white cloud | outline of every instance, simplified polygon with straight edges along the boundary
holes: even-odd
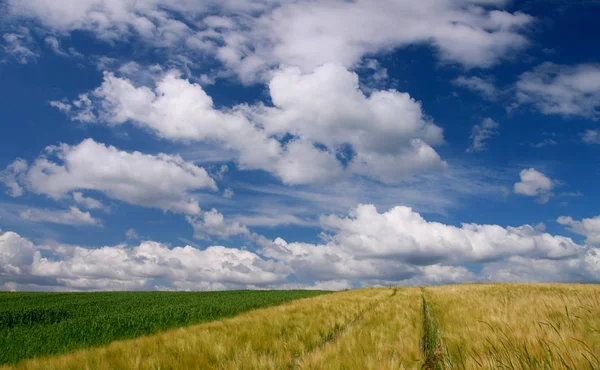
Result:
[[[600,144],[600,130],[587,129],[581,136],[582,136],[582,141],[587,144]]]
[[[95,199],[89,197],[85,197],[81,192],[73,192],[72,196],[75,202],[85,208],[90,209],[98,209],[103,207],[102,203],[99,201]]]
[[[135,229],[131,228],[127,230],[125,235],[127,239],[139,239],[139,237]]]
[[[60,42],[56,37],[52,36],[47,36],[44,40],[47,46],[56,54],[62,56],[69,56],[69,54],[61,48],[60,43]]]
[[[70,113],[72,106],[71,104],[65,101],[48,101],[49,105],[58,109],[62,112],[66,114]]]
[[[421,104],[413,99],[406,93],[401,93],[393,90],[375,91],[366,97],[360,90],[357,75],[336,64],[326,64],[316,69],[313,73],[303,74],[296,68],[289,68],[276,72],[269,85],[270,94],[274,107],[261,109],[255,112],[254,118],[265,125],[266,130],[273,133],[287,132],[307,140],[323,144],[333,152],[340,153],[349,145],[355,156],[347,165],[351,171],[387,182],[394,182],[418,172],[444,168],[445,164],[431,146],[443,142],[442,130],[423,114]]]
[[[168,11],[186,10],[188,5],[197,8],[191,1],[168,1],[164,3],[154,0],[139,2],[112,0],[64,0],[60,2],[49,0],[25,0],[14,1],[10,0],[9,8],[15,16],[37,18],[46,26],[60,33],[75,30],[86,30],[94,32],[98,38],[110,41],[114,41],[120,38],[125,38],[134,33],[158,45],[166,46],[178,40],[189,32],[189,28],[182,22],[170,17]]]
[[[431,146],[443,142],[442,130],[424,115],[420,104],[407,95],[393,90],[375,91],[366,97],[359,89],[358,76],[338,64],[327,64],[306,75],[294,68],[278,71],[269,86],[274,107],[241,105],[225,110],[215,109],[212,100],[200,86],[181,78],[174,72],[168,72],[158,79],[154,87],[136,87],[131,80],[106,73],[102,85],[93,92],[99,120],[114,126],[130,122],[170,140],[192,140],[215,143],[238,152],[237,162],[240,169],[262,169],[276,175],[286,184],[318,183],[345,175],[356,174],[363,175],[386,182],[397,182],[420,172],[444,169],[446,164]],[[80,113],[77,109],[68,113],[73,117]],[[346,166],[340,160],[340,156],[346,156]],[[279,142],[286,137],[292,137],[288,142]],[[89,111],[87,103],[83,110]]]
[[[209,211],[204,212],[199,217],[189,216],[186,217],[187,221],[193,226],[194,232],[194,238],[199,239],[209,239],[210,236],[216,236],[220,238],[228,238],[229,236],[242,235],[249,235],[250,233],[246,226],[237,221],[231,221],[225,220],[224,216],[215,209],[214,208]]]
[[[600,250],[597,248],[590,248],[585,254],[578,258],[560,260],[536,259],[516,256],[509,258],[505,261],[493,262],[484,266],[479,275],[479,281],[498,282],[535,282],[596,283],[600,282]]]
[[[261,15],[258,19],[244,22],[233,29],[228,28],[220,33],[204,35],[200,33],[197,38],[207,41],[211,37],[222,41],[223,45],[217,50],[217,57],[244,80],[252,80],[269,66],[299,66],[303,72],[309,72],[326,62],[336,62],[348,67],[357,64],[363,56],[409,45],[427,43],[436,48],[441,59],[460,63],[468,67],[492,65],[511,51],[527,46],[527,39],[518,32],[533,20],[530,16],[518,13],[513,14],[480,6],[482,1],[429,0],[425,1],[379,1],[376,7],[368,0],[352,1],[305,1],[286,3],[272,11]],[[503,5],[500,0],[485,5]]]
[[[229,170],[229,167],[226,165],[221,165],[217,171],[214,175],[214,177],[220,180],[222,180],[225,176]]]
[[[499,134],[498,130],[499,124],[491,118],[485,118],[482,123],[474,125],[472,129],[472,133],[470,137],[472,141],[471,145],[467,148],[466,152],[476,152],[483,151],[487,150],[486,140],[490,139],[491,137]]]
[[[139,126],[150,129],[160,136],[173,140],[200,140],[220,143],[224,146],[235,149],[239,154],[239,167],[250,169],[264,169],[275,172],[278,156],[284,156],[285,152],[274,138],[270,138],[262,131],[251,123],[238,111],[219,111],[213,107],[213,101],[200,86],[179,78],[175,73],[167,73],[157,84],[154,90],[147,87],[135,87],[130,80],[118,78],[111,74],[106,74],[102,86],[95,90],[93,95],[100,100],[101,119],[112,125],[117,125],[130,121]],[[174,104],[181,108],[176,110],[172,109]]]
[[[300,283],[288,283],[272,286],[266,287],[269,289],[273,289],[294,290],[298,289],[305,290],[322,290],[339,291],[347,289],[352,289],[353,287],[351,282],[347,280],[328,280],[324,281],[317,281],[313,283],[306,284]]]
[[[20,64],[25,64],[36,61],[39,56],[30,32],[26,27],[20,27],[16,32],[4,33],[2,36],[3,43],[2,44],[2,48],[6,54],[10,55],[13,58]]]
[[[518,104],[531,104],[544,114],[556,114],[568,117],[581,117],[595,119],[600,118],[600,65],[594,64],[582,64],[570,66],[558,65],[551,63],[544,63],[531,71],[522,74],[516,85],[516,96]]]
[[[361,75],[361,85],[360,87],[362,91],[368,94],[377,90],[385,87],[389,79],[388,70],[384,67],[375,59],[364,59],[354,70]]]
[[[263,237],[256,240],[262,248],[258,253],[215,245],[202,250],[191,247],[174,247],[146,240],[135,246],[116,245],[94,249],[66,246],[36,246],[14,233],[0,234],[0,281],[6,287],[33,281],[39,284],[65,289],[188,289],[277,288],[309,286],[339,289],[357,285],[370,286],[393,284],[434,284],[469,281],[600,281],[600,254],[596,248],[578,245],[569,238],[543,232],[540,228],[527,225],[516,227],[502,227],[498,225],[463,224],[459,226],[427,221],[419,214],[406,207],[396,207],[380,214],[373,205],[359,205],[347,217],[327,216],[321,218],[322,226],[331,233],[323,235],[323,244],[287,242],[280,238],[270,241]],[[479,274],[462,265],[478,264],[484,268]],[[577,225],[574,221],[566,219],[564,224]],[[293,274],[295,283],[288,282]]]
[[[61,47],[60,40],[55,36],[47,36],[44,40],[47,46],[56,54],[65,57],[76,57],[80,58],[84,56],[75,50],[75,49],[71,47],[66,50]]]
[[[576,255],[580,248],[568,238],[541,233],[528,225],[517,227],[503,227],[496,225],[463,224],[459,227],[428,221],[408,207],[395,207],[384,213],[379,213],[373,205],[361,205],[352,210],[349,217],[327,216],[322,219],[322,226],[335,232],[333,239],[337,243],[355,251],[354,256],[377,257],[398,257],[406,261],[422,261],[433,260],[452,261],[456,263],[483,261],[500,258],[511,255],[530,255],[557,258]]]
[[[228,198],[226,199],[231,199],[235,195],[234,191],[230,188],[226,188],[223,193],[223,197]]]
[[[487,67],[529,44],[520,31],[534,20],[531,16],[497,9],[506,3],[502,0],[446,0],[406,1],[382,0],[375,6],[368,0],[353,1],[329,0],[287,2],[277,1],[205,1],[201,2],[174,0],[166,1],[151,0],[140,2],[109,0],[67,0],[60,2],[49,0],[9,0],[9,10],[13,16],[37,19],[46,27],[59,34],[77,30],[91,31],[100,39],[111,41],[130,38],[135,35],[145,42],[157,47],[186,48],[205,54],[212,54],[230,70],[235,71],[242,80],[249,81],[266,76],[265,71],[282,66],[298,66],[306,73],[327,62],[336,62],[348,67],[356,65],[363,56],[410,45],[427,43],[433,46],[442,60],[456,62],[469,67]]]
[[[529,145],[533,148],[538,149],[544,147],[558,144],[558,142],[553,139],[545,139],[541,141],[536,143],[532,143]]]
[[[65,99],[58,101],[48,101],[49,105],[56,108],[67,115],[73,120],[85,123],[91,123],[96,122],[97,118],[95,110],[91,100],[87,94],[80,94],[77,99],[73,100],[71,104]]]
[[[542,173],[532,168],[529,169],[523,169],[520,173],[520,177],[521,181],[514,184],[513,189],[516,194],[518,194],[533,197],[539,197],[539,201],[546,204],[552,194],[552,190],[556,184],[556,182],[552,180]]]
[[[596,246],[600,246],[600,215],[592,218],[585,218],[580,221],[575,221],[572,217],[562,216],[557,219],[557,222],[563,225],[568,226],[569,230],[575,233],[582,235],[586,237],[586,243]]]
[[[431,285],[454,284],[479,281],[480,279],[476,274],[464,267],[460,266],[450,266],[435,264],[436,265],[423,266],[420,270],[420,274],[413,278],[404,281],[401,283],[408,285]]]
[[[8,190],[8,194],[13,197],[17,197],[23,195],[23,189],[19,183],[21,178],[26,171],[28,166],[26,161],[19,158],[9,165],[8,165],[6,169],[0,172],[0,182],[4,183]]]
[[[29,272],[29,269],[32,263],[35,250],[35,246],[28,240],[13,232],[0,232],[0,282],[2,282],[2,277],[7,275],[8,276],[23,275]]]
[[[361,205],[354,209],[348,217],[328,216],[322,218],[322,226],[334,233],[325,237],[325,244],[314,244],[293,242],[289,243],[278,237],[271,245],[264,246],[263,253],[267,256],[284,262],[294,269],[297,275],[317,279],[338,279],[403,281],[409,279],[422,279],[429,274],[429,281],[441,281],[458,275],[472,280],[474,275],[459,267],[466,263],[487,263],[515,256],[522,256],[539,259],[560,259],[579,258],[587,251],[569,238],[544,233],[529,225],[506,228],[496,225],[463,224],[459,227],[426,221],[417,213],[406,207],[395,207],[381,214],[371,205]]]
[[[80,226],[102,226],[100,222],[92,216],[89,212],[85,212],[74,206],[73,206],[66,210],[50,210],[33,208],[29,208],[19,213],[19,216],[23,219],[35,222],[42,222]]]
[[[479,77],[475,76],[468,77],[464,76],[460,76],[453,81],[454,85],[460,86],[481,94],[485,98],[489,100],[495,101],[499,98],[500,92],[496,87],[493,82],[489,79]]]
[[[274,227],[287,225],[310,226],[318,226],[318,222],[315,220],[303,219],[293,215],[289,214],[278,214],[274,215],[239,215],[234,218],[245,225],[250,226],[257,226]]]
[[[146,240],[133,248],[121,245],[90,249],[78,247],[52,249],[51,255],[44,257],[41,253],[49,253],[48,248],[34,245],[29,241],[12,232],[0,233],[0,282],[19,282],[36,281],[64,287],[73,290],[115,290],[150,289],[166,281],[177,287],[182,286],[198,290],[205,289],[208,285],[218,285],[220,289],[265,285],[283,282],[290,272],[289,268],[277,262],[266,260],[251,252],[233,248],[214,246],[201,250],[188,246],[171,248],[167,245]]]
[[[217,190],[216,184],[204,169],[184,161],[180,157],[166,154],[150,155],[137,152],[121,151],[114,147],[98,143],[91,139],[87,139],[74,146],[63,144],[46,148],[46,153],[35,160],[22,176],[22,183],[29,190],[38,194],[46,194],[53,198],[58,199],[75,190],[93,190],[102,192],[108,196],[131,204],[190,214],[198,214],[200,210],[197,200],[190,192],[200,189]]]

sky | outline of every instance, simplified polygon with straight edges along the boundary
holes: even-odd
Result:
[[[428,285],[470,282],[600,282],[600,51],[598,47],[600,0],[292,0],[0,0],[0,290],[21,291],[289,289],[339,289],[395,285]]]

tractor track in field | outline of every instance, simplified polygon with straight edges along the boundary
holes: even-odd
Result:
[[[452,365],[449,359],[447,351],[440,336],[439,326],[430,306],[427,301],[425,292],[423,288],[421,288],[421,293],[423,309],[423,336],[421,342],[421,347],[424,357],[424,361],[422,369],[427,370],[445,370],[452,369]]]
[[[297,357],[293,357],[288,364],[286,368],[289,369],[295,369],[299,368],[303,358],[322,348],[328,344],[336,341],[339,337],[342,334],[351,327],[363,320],[365,315],[373,311],[387,300],[396,295],[397,293],[397,288],[394,288],[392,294],[378,301],[371,304],[363,310],[361,311],[354,317],[343,324],[334,326],[332,330],[323,336],[322,340],[310,348],[308,351]]]

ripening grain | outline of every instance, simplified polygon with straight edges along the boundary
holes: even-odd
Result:
[[[321,347],[358,318],[391,296],[393,289],[364,289],[337,293],[296,301],[278,306],[254,311],[229,319],[169,331],[164,333],[132,340],[113,343],[105,347],[85,350],[55,358],[31,360],[18,364],[20,369],[196,369],[276,369],[293,367],[296,360]]]
[[[253,311],[231,318],[178,329],[145,337],[112,343],[104,347],[82,350],[57,357],[24,361],[16,366],[21,369],[374,369],[600,369],[600,285],[516,284],[472,284],[423,288],[363,289],[322,295]],[[49,314],[43,319],[50,322],[56,318]]]
[[[425,289],[427,299],[437,319],[441,337],[448,351],[454,369],[600,369],[600,285],[520,284],[487,284],[482,285],[461,285],[429,288]]]
[[[0,363],[14,363],[23,359],[53,354],[67,353],[78,349],[107,344],[115,340],[134,338],[178,327],[201,323],[232,316],[254,309],[280,304],[294,299],[310,297],[327,293],[322,291],[228,291],[224,292],[114,292],[92,293],[0,293]]]
[[[421,316],[422,310],[421,296],[419,288],[398,288],[394,294],[380,304],[373,310],[365,313],[362,318],[332,341],[315,351],[298,360],[298,367],[302,369],[370,369],[375,370],[398,369],[420,369],[423,363],[420,345],[422,320]]]

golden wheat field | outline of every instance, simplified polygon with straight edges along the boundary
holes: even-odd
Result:
[[[353,369],[600,369],[600,285],[505,284],[470,284],[462,285],[416,288],[373,288],[346,291],[297,300],[272,307],[251,311],[232,318],[187,327],[131,340],[113,342],[107,346],[82,350],[57,357],[39,358],[18,363],[17,369]]]
[[[424,294],[435,315],[441,341],[446,357],[453,369],[600,369],[600,285],[572,285],[550,284],[545,285],[501,284],[484,285],[465,285],[425,288]]]

